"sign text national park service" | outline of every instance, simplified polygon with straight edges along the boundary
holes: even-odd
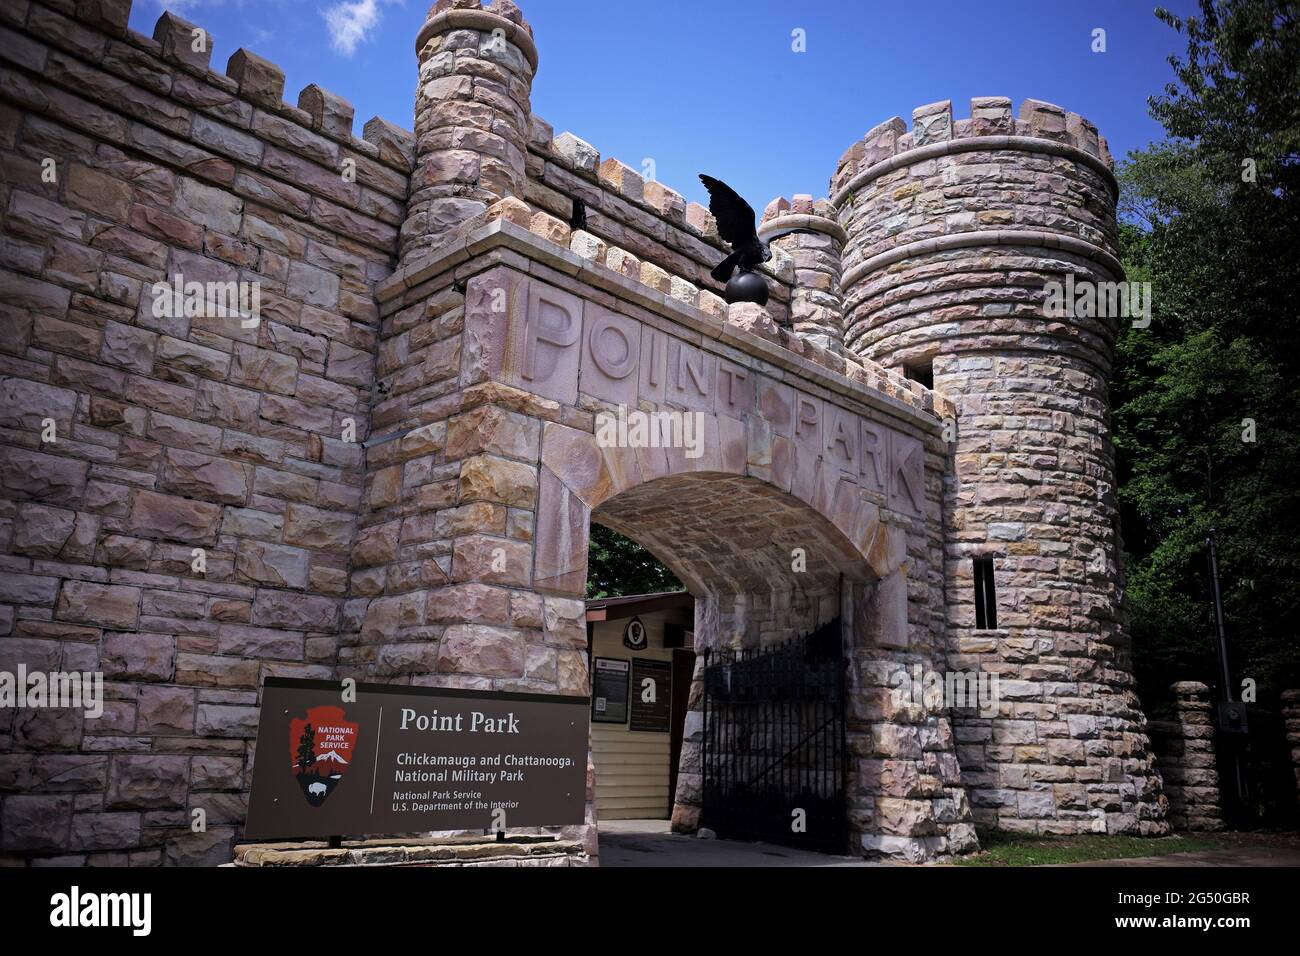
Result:
[[[483,829],[580,824],[584,820],[589,700],[585,697],[480,692],[452,689],[360,684],[345,698],[341,683],[270,678],[264,688],[255,764],[245,835],[247,839],[373,835],[456,829]]]

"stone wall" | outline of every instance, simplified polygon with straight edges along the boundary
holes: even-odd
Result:
[[[900,437],[933,418],[937,397],[892,373],[779,327],[795,287],[794,258],[778,252],[772,264],[773,312],[739,316],[725,348],[700,351],[724,326],[725,307],[706,276],[722,247],[707,211],[531,115],[528,92],[538,59],[529,28],[512,3],[437,2],[418,38],[417,137],[376,117],[354,138],[350,105],[313,84],[287,105],[278,68],[245,49],[230,55],[225,74],[209,69],[215,38],[171,13],[160,17],[153,38],[131,32],[123,0],[25,0],[2,10],[0,144],[3,154],[3,438],[3,665],[104,672],[110,696],[105,717],[88,723],[69,710],[4,711],[0,760],[0,852],[70,862],[217,862],[227,859],[244,812],[260,683],[266,676],[343,677],[501,689],[585,690],[581,599],[590,493],[546,449],[569,446],[621,392],[574,379],[560,396],[503,368],[490,338],[504,332],[484,296],[507,288],[518,322],[553,300],[578,301],[646,327],[647,343],[698,376],[711,412],[718,368],[752,367],[811,389],[795,426],[787,384],[774,393],[786,435],[741,409],[744,467],[827,510],[849,535],[869,533],[813,453],[796,469],[794,429],[820,443],[824,398],[857,388],[892,410]],[[817,618],[834,603],[830,577],[813,575],[805,598],[710,577],[717,640],[765,640]],[[246,282],[260,293],[256,321],[203,308],[160,314],[156,283],[177,279],[213,287]],[[928,518],[907,541],[927,576],[939,561],[935,490],[942,458],[927,447],[923,469]],[[731,470],[735,435],[713,429],[708,447],[714,467]],[[936,609],[905,610],[904,588],[888,587],[896,620],[942,621]],[[874,479],[887,497],[895,476],[881,460]],[[596,851],[591,818],[571,835]],[[686,465],[646,462],[646,479]],[[202,809],[209,828],[191,833],[192,811]],[[632,404],[677,399],[631,391]]]
[[[480,835],[399,841],[385,840],[344,841],[337,848],[318,841],[271,844],[242,844],[236,848],[234,862],[228,865],[241,868],[295,868],[377,866],[474,868],[488,866],[539,868],[587,866],[592,862],[581,843],[538,836],[533,838],[515,836],[507,841],[488,841]]]
[[[1296,791],[1300,797],[1300,690],[1293,689],[1282,692],[1282,715],[1284,720],[1285,732],[1296,780]]]
[[[580,622],[589,523],[594,520],[632,536],[665,559],[697,596],[696,646],[756,646],[810,629],[840,612],[841,579],[859,581],[857,612],[848,614],[857,703],[853,723],[855,828],[862,850],[923,858],[973,845],[968,809],[950,798],[947,812],[933,805],[958,778],[947,717],[932,708],[889,711],[889,677],[903,662],[930,665],[942,649],[940,496],[945,459],[933,394],[882,371],[799,341],[757,307],[733,306],[727,322],[614,270],[594,256],[586,260],[509,219],[513,200],[501,199],[463,240],[468,260],[453,245],[407,265],[378,289],[385,327],[432,330],[459,309],[459,378],[415,349],[399,348],[409,397],[395,385],[389,400],[402,425],[373,447],[396,449],[374,476],[390,511],[360,536],[385,527],[383,596],[354,602],[361,626],[356,655],[401,666],[380,676],[494,689],[571,690],[587,686]],[[601,445],[598,420],[621,409],[698,414],[703,441],[694,459],[684,449]],[[689,829],[697,814],[699,715],[689,722],[675,820]],[[911,770],[897,774],[877,809],[881,764]],[[874,724],[887,715],[900,729],[883,735]],[[388,428],[389,409],[376,407],[376,431]],[[795,548],[807,552],[807,568],[792,568]],[[414,318],[445,308],[436,322],[416,325]],[[402,446],[416,434],[430,438],[409,450]],[[798,347],[821,365],[775,343]]]
[[[894,368],[930,372],[935,389],[954,401],[958,410],[950,425],[955,464],[945,483],[945,571],[949,669],[999,674],[1002,700],[996,718],[957,715],[958,754],[978,822],[1001,829],[1040,833],[1163,832],[1162,802],[1133,681],[1122,613],[1113,456],[1109,435],[1107,385],[1118,318],[1046,318],[1044,284],[1074,276],[1080,283],[1120,281],[1114,208],[1117,189],[1104,142],[1089,122],[1052,104],[1027,99],[1015,118],[1007,98],[973,98],[970,118],[954,121],[949,100],[917,108],[910,132],[899,117],[879,125],[844,154],[831,184],[831,201],[849,238],[842,255],[846,342],[852,351]],[[997,629],[975,627],[974,557],[992,557],[997,595]]]
[[[1221,801],[1214,742],[1215,726],[1209,688],[1201,682],[1177,682],[1169,688],[1174,697],[1168,713],[1150,721],[1150,731],[1153,749],[1169,806],[1167,818],[1172,829],[1182,831],[1214,831],[1223,829]]]
[[[512,0],[437,0],[417,37],[415,134],[376,117],[354,138],[350,105],[313,84],[288,106],[279,69],[245,49],[212,71],[213,37],[169,13],[149,38],[127,29],[127,0],[17,0],[0,10],[0,646],[0,669],[103,671],[110,698],[101,719],[59,709],[0,710],[0,853],[7,862],[225,863],[245,811],[261,681],[272,675],[567,693],[587,691],[583,610],[588,524],[595,519],[650,545],[696,593],[699,646],[761,646],[841,616],[850,660],[850,823],[861,851],[919,860],[974,847],[973,822],[1049,832],[1095,826],[1157,833],[1158,797],[1124,652],[1112,536],[1114,511],[1104,392],[1114,328],[1075,322],[1045,328],[1030,314],[1045,273],[1113,270],[1113,188],[1102,145],[1085,122],[1038,103],[1013,122],[1003,101],[980,101],[972,121],[923,108],[916,136],[887,123],[845,155],[828,200],[774,200],[761,226],[773,240],[770,307],[726,306],[708,272],[725,251],[708,210],[531,114],[531,85],[540,61],[530,28]],[[1004,711],[991,726],[953,718],[940,700],[894,694],[900,672],[944,665],[1011,677]],[[703,452],[602,446],[596,422],[619,408],[701,415]],[[259,291],[257,316],[157,310],[158,284],[181,278],[208,295],[244,284]],[[998,554],[1004,630],[973,633],[964,567],[974,552]],[[691,719],[674,821],[688,829],[698,808],[698,717]],[[596,860],[592,769],[585,822],[553,835]],[[902,374],[915,362],[932,362],[937,392]]]
[[[104,716],[92,722],[69,710],[0,711],[0,852],[55,854],[59,861],[105,863],[222,862],[243,819],[260,683],[265,676],[333,677],[364,471],[363,455],[379,321],[373,285],[392,271],[410,171],[411,136],[377,118],[355,139],[350,105],[313,85],[285,104],[281,71],[247,51],[235,51],[223,73],[210,69],[211,41],[193,53],[194,26],[165,13],[150,39],[126,29],[128,3],[22,2],[0,10],[0,233],[0,394],[1,460],[2,666],[104,672],[108,699]],[[259,283],[261,321],[157,313],[152,286],[180,275],[186,281]],[[190,833],[191,810],[207,812],[207,833]],[[350,422],[357,440],[342,440]]]

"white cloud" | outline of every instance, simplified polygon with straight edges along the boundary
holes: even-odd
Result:
[[[359,44],[369,39],[380,21],[380,0],[343,0],[323,12],[333,48],[345,56],[351,56]]]
[[[155,5],[161,10],[169,10],[175,13],[189,12],[200,5],[214,7],[223,5],[223,0],[155,0]]]

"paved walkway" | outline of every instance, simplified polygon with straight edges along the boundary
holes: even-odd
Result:
[[[771,844],[700,838],[670,833],[668,820],[614,820],[599,823],[600,863],[601,867],[850,867],[875,865],[859,859],[821,854]]]

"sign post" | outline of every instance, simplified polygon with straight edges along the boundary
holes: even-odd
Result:
[[[357,684],[354,701],[344,702],[340,683],[269,678],[265,684],[245,837],[252,840],[394,834],[436,830],[475,829],[501,832],[508,827],[561,826],[584,822],[589,705],[588,697],[505,693],[387,685]]]

